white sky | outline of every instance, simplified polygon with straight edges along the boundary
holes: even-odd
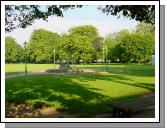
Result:
[[[108,16],[98,10],[97,11],[97,6],[89,6],[81,8],[72,10],[65,11],[64,13],[64,17],[56,17],[56,16],[48,18],[48,22],[46,22],[42,20],[36,20],[34,24],[24,29],[19,28],[11,32],[6,34],[6,36],[10,36],[14,37],[19,44],[21,44],[25,41],[29,41],[31,34],[35,28],[36,29],[42,28],[50,31],[59,33],[59,34],[67,32],[70,27],[81,25],[91,25],[95,26],[98,30],[99,34],[102,36],[104,36],[109,33],[116,32],[117,32],[123,29],[134,30],[136,26],[139,23],[134,20],[125,19],[123,16],[119,19],[116,18],[116,16]]]

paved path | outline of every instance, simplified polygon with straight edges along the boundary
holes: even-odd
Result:
[[[49,73],[42,70],[43,71],[32,72],[28,72],[27,75],[37,75],[40,74],[38,75],[45,74],[56,74],[54,73]],[[22,76],[26,76],[26,74],[24,73],[16,73],[18,74],[13,74],[5,75],[5,78],[10,78]]]
[[[31,75],[64,75],[71,74],[71,72],[67,72],[69,73],[65,72],[64,73],[62,72],[57,73],[55,72],[56,73],[51,72],[47,72],[44,70],[41,71],[32,72],[28,72],[27,74],[28,76]],[[5,75],[5,78],[10,78],[22,76],[26,76],[26,74],[24,73],[16,73],[18,74],[13,74]]]
[[[19,73],[17,74],[5,75],[5,78],[11,78],[21,76],[25,76],[25,73]]]
[[[45,74],[52,75],[61,75],[74,74],[75,72],[76,71],[73,72],[68,71],[70,72],[63,72],[65,73],[61,72],[63,73],[60,72],[56,73],[58,72],[52,73],[54,72],[46,72],[46,70],[42,70],[40,71],[28,72],[27,75],[41,75]],[[82,69],[79,71],[78,72],[82,74],[83,73],[108,73],[105,71],[98,70],[88,69]],[[10,78],[22,76],[26,76],[26,74],[24,73],[18,73],[16,74],[9,74],[5,75],[5,78]]]

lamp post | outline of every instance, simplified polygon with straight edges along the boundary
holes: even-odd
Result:
[[[105,48],[105,58],[106,70],[106,72],[108,68],[107,67],[107,59],[108,47],[106,43]]]
[[[104,49],[105,49],[103,45],[103,65],[105,61]]]
[[[54,70],[55,68],[55,49],[53,50],[54,56]]]
[[[27,75],[27,62],[26,49],[26,45],[27,45],[26,41],[22,44],[24,44],[24,52],[25,64],[25,75]]]

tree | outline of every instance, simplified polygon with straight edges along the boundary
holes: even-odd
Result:
[[[121,62],[129,63],[130,62],[135,62],[140,63],[147,62],[151,60],[151,57],[153,53],[154,47],[154,38],[152,34],[146,34],[148,35],[140,34],[133,33],[128,35],[127,35],[123,37],[119,43],[115,48],[119,53],[118,58],[119,58]]]
[[[97,28],[92,25],[83,25],[85,26],[81,26],[73,27],[68,30],[69,32],[69,34],[74,35],[76,34],[77,35],[85,36],[89,38],[91,43],[92,42],[93,42],[96,37],[98,36],[98,32]]]
[[[90,62],[91,58],[92,60],[93,52],[95,52],[94,42],[95,40],[98,36],[98,32],[97,28],[91,25],[83,25],[85,26],[80,26],[74,27],[69,29],[69,34],[72,39],[72,41],[71,42],[75,44],[74,47],[76,44],[77,48],[75,51],[77,51],[76,54],[78,55],[77,58],[77,62],[78,64],[80,59],[81,61],[81,59],[85,61],[86,62]]]
[[[143,22],[141,21],[148,23],[155,24],[155,5],[107,5],[105,6],[100,6],[99,8],[102,12],[107,14],[107,15],[111,14],[112,15],[116,15],[114,16],[118,15],[118,19],[119,18],[121,14],[126,17],[133,19],[135,19],[137,21]]]
[[[64,35],[62,40],[60,48],[61,48],[60,51],[60,58],[65,60],[69,60],[74,63],[74,62],[76,63],[80,63],[80,60],[83,60],[85,62],[89,62],[91,58],[92,52],[94,50],[93,46],[90,41],[90,39],[86,36],[75,34],[71,34],[69,35]]]
[[[119,57],[123,57],[120,55],[120,50],[121,52],[120,48],[117,47],[118,43],[120,43],[121,39],[125,36],[130,34],[130,32],[126,29],[124,29],[118,32],[110,33],[106,36],[104,43],[105,45],[106,43],[108,47],[108,51],[107,58],[110,62],[120,62],[117,60],[121,58]]]
[[[111,37],[106,37],[104,41],[104,44],[108,46],[108,49],[107,58],[109,61],[110,62],[115,62],[113,63],[117,62],[118,57],[117,54],[119,55],[119,51],[115,51],[115,47],[118,43],[118,40],[110,38]]]
[[[47,21],[48,17],[53,15],[62,17],[63,15],[63,11],[69,9],[74,9],[76,7],[83,7],[80,5],[49,5],[45,6],[39,5],[5,5],[5,30],[6,32],[10,32],[15,29],[19,27],[22,28],[26,28],[28,26],[32,25],[35,20],[38,19],[42,19],[46,21]]]
[[[56,59],[58,59],[58,47],[57,49],[58,43],[59,45],[61,41],[60,37],[61,38],[59,34],[55,33],[42,29],[37,29],[39,30],[34,30],[31,37],[29,44],[28,42],[27,51],[29,56],[29,60],[32,62],[42,62],[40,63],[46,62],[44,63],[49,62],[53,62],[53,51],[55,48],[56,52]]]
[[[42,19],[46,21],[47,21],[48,17],[51,16],[58,16],[62,17],[63,15],[63,11],[69,9],[79,8],[83,6],[84,5],[49,5],[45,6],[35,5],[5,5],[5,30],[6,32],[10,32],[15,29],[19,27],[20,28],[25,28],[28,26],[32,25],[35,20],[38,19]],[[153,5],[106,5],[105,7],[101,6],[97,8],[103,11],[104,13],[114,15],[119,15],[120,18],[120,13],[124,14],[122,15],[141,22],[143,21],[147,23],[155,24],[155,6]]]
[[[155,29],[156,28],[152,25],[148,23],[140,22],[142,23],[139,23],[136,27],[136,33],[140,33],[145,34],[154,33]]]
[[[102,54],[102,49],[104,38],[99,36],[95,38],[93,42],[94,52],[93,50],[92,56],[92,60],[93,62],[99,60],[101,58]]]
[[[24,57],[23,53],[24,54],[23,48],[17,43],[15,39],[9,36],[7,37],[5,37],[5,62],[10,63],[15,63],[22,62],[24,58],[23,55]]]
[[[145,62],[149,62],[151,59],[152,54],[154,54],[155,44],[155,36],[153,27],[151,24],[143,23],[139,23],[139,25],[137,26],[135,31],[131,32],[130,32],[127,30],[122,30],[119,32],[113,33],[108,35],[105,39],[105,44],[108,44],[108,59],[112,62],[118,62],[118,61],[123,63],[134,62],[141,63]]]

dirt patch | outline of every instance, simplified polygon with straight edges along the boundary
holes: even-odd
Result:
[[[40,110],[40,117],[43,118],[75,118],[78,116],[74,114],[70,114],[65,112],[61,112],[55,109],[56,108],[49,107],[48,108],[44,108]]]
[[[6,103],[5,107],[6,111],[5,109],[5,114],[6,118],[28,118],[35,117],[33,118],[39,117],[39,109],[34,109],[31,105],[25,104],[20,104],[10,103]]]
[[[78,115],[67,110],[56,110],[55,108],[51,107],[46,107],[38,109],[33,108],[32,106],[27,104],[23,104],[7,103],[6,105],[6,109],[5,114],[6,118],[77,118],[78,116]],[[154,107],[152,107],[147,110],[142,111],[134,113],[131,116],[131,118],[154,118],[155,116],[155,112]],[[89,118],[112,118],[113,116],[112,112],[110,113],[102,113],[93,115]]]
[[[46,107],[38,109],[33,108],[33,106],[32,105],[24,104],[7,103],[5,107],[6,108],[5,113],[6,118],[73,118],[78,117],[74,114],[63,112],[61,112],[52,107]]]

